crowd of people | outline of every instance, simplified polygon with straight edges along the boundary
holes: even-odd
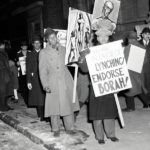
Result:
[[[65,63],[65,48],[58,43],[57,36],[57,32],[50,28],[45,31],[46,48],[42,49],[42,42],[39,36],[34,37],[32,42],[33,50],[28,50],[28,46],[27,42],[21,42],[21,51],[18,51],[16,59],[14,61],[10,59],[5,50],[5,43],[0,40],[0,111],[6,111],[13,109],[8,104],[8,98],[12,98],[13,102],[17,103],[19,100],[18,95],[18,91],[20,91],[27,107],[33,107],[37,109],[37,114],[41,121],[45,121],[45,118],[50,118],[51,127],[55,137],[60,137],[60,118],[63,118],[64,126],[66,133],[72,135],[76,133],[74,129],[75,118],[75,112],[78,112],[84,103],[88,103],[88,119],[93,123],[93,127],[96,139],[97,139],[99,144],[105,144],[105,136],[113,142],[118,142],[119,140],[116,135],[115,128],[115,120],[118,119],[118,112],[114,96],[112,93],[104,96],[95,97],[92,85],[89,76],[89,71],[87,66],[85,56],[90,52],[89,48],[80,55],[78,63],[79,67],[79,71],[77,87],[77,96],[74,103],[72,100],[73,94],[73,79]],[[135,109],[134,97],[139,97],[143,104],[143,108],[147,108],[150,107],[150,89],[149,85],[150,80],[149,76],[150,72],[150,41],[150,28],[144,28],[141,34],[141,40],[137,42],[137,37],[136,32],[131,31],[124,41],[123,46],[125,47],[124,54],[127,62],[131,45],[132,44],[142,48],[146,49],[146,53],[142,71],[141,74],[129,70],[129,74],[132,82],[132,88],[121,92],[119,94],[124,96],[126,100],[127,108],[123,110],[128,112],[136,110]],[[100,30],[90,33],[90,45],[93,46],[105,44],[111,41],[112,33],[108,30]]]

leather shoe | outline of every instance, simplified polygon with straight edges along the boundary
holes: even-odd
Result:
[[[150,105],[145,104],[144,103],[143,108],[149,108],[150,106]]]
[[[77,133],[73,130],[67,130],[66,133],[70,135],[75,135]]]
[[[60,131],[54,131],[53,137],[54,136],[55,137],[59,137],[60,135]]]
[[[103,140],[98,140],[98,143],[101,144],[105,144],[105,141]]]
[[[110,137],[109,139],[114,142],[118,142],[120,140],[118,138],[114,137]]]
[[[134,109],[130,109],[126,108],[121,110],[124,112],[131,112],[136,110]]]

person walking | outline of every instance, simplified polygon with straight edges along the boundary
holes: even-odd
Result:
[[[24,42],[21,42],[21,50],[17,52],[17,64],[18,70],[19,86],[19,90],[21,91],[22,95],[23,98],[26,105],[28,104],[28,91],[26,77],[26,61],[27,53],[31,51],[29,50],[28,49],[28,45],[26,41],[22,41]]]
[[[45,97],[45,93],[43,89],[40,81],[39,72],[39,53],[41,49],[41,40],[39,36],[35,36],[33,39],[33,44],[32,42],[33,47],[33,51],[29,52],[27,55],[26,65],[27,73],[27,86],[29,91],[28,100],[28,106],[32,107],[36,107],[38,116],[42,122],[43,120],[44,122],[44,107]]]
[[[129,73],[132,85],[132,88],[121,92],[121,94],[123,94],[125,96],[126,102],[127,107],[125,109],[121,109],[125,112],[130,112],[135,110],[135,105],[134,98],[137,97],[140,99],[143,104],[143,108],[144,107],[149,105],[148,101],[149,101],[147,93],[148,92],[144,82],[144,70],[142,69],[141,73],[138,73],[131,70],[129,70]],[[127,38],[128,40],[128,44],[129,45],[125,46],[124,53],[127,63],[128,62],[129,52],[130,54],[130,49],[131,45],[132,45],[145,49],[145,47],[137,41],[137,36],[136,32],[132,31],[131,30]],[[147,65],[146,64],[145,60],[143,66]],[[138,52],[138,49],[137,50]]]

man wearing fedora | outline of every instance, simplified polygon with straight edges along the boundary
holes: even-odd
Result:
[[[32,107],[36,107],[38,116],[42,122],[44,119],[44,100],[45,94],[40,81],[39,74],[39,66],[38,68],[39,60],[39,53],[41,49],[41,38],[39,36],[35,36],[32,43],[33,49],[29,54],[28,52],[27,59],[27,86],[29,91],[28,100],[28,106]]]
[[[150,107],[150,77],[149,79],[150,73],[150,28],[146,27],[142,30],[141,37],[143,38],[138,42],[141,44],[145,47],[146,51],[145,60],[145,65],[143,66],[144,78],[144,83],[146,87],[146,88],[148,91],[147,96],[148,98],[147,105],[144,105],[143,108],[147,108]]]

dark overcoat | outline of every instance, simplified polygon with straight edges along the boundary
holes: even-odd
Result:
[[[146,50],[145,61],[145,63],[143,67],[144,79],[144,83],[148,91],[148,92],[150,96],[150,41],[149,43],[146,47],[145,45]],[[140,40],[139,43],[141,43],[144,47],[144,44],[142,40]]]
[[[36,52],[34,49],[33,51],[28,53],[27,56],[26,64],[27,74],[27,83],[31,83],[32,84],[32,88],[33,89],[29,90],[28,103],[29,106],[43,106],[44,104],[45,94],[40,81],[39,74],[39,68],[38,66],[39,62],[38,58],[39,56],[39,52]]]
[[[96,97],[95,97],[93,89],[92,84],[90,84],[90,92],[89,109],[89,120],[97,120],[110,119],[114,119],[118,117],[118,112],[114,96],[113,94],[109,94],[104,96]],[[88,72],[88,69],[85,58],[84,60],[81,64],[80,62],[79,65],[82,71],[84,72]]]
[[[6,53],[1,51],[0,52],[0,95],[1,97],[5,97],[8,96],[13,95],[13,88],[11,82],[11,72],[9,66],[8,57]]]

